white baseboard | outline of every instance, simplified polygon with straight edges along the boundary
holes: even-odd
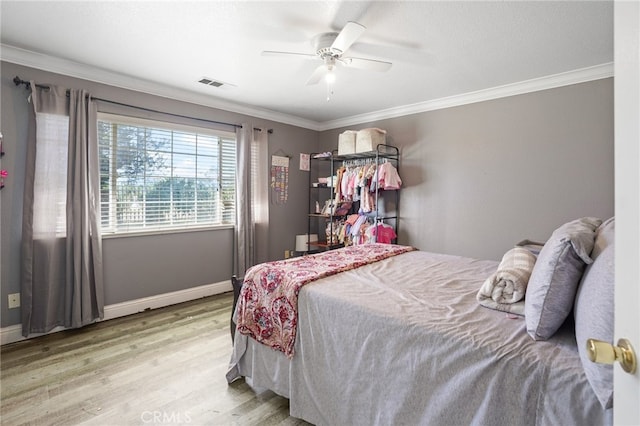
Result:
[[[104,318],[100,321],[103,321],[141,312],[148,309],[155,309],[226,292],[232,291],[232,283],[228,280],[220,282],[187,289],[133,300],[110,305],[104,307]],[[0,328],[0,345],[7,344],[27,339],[22,334],[22,326],[19,324]],[[33,333],[27,338],[32,338],[60,331],[65,330],[65,327],[57,327],[48,333]]]

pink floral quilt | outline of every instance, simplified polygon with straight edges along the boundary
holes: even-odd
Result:
[[[320,253],[286,260],[269,262],[254,266],[246,272],[242,289],[238,302],[236,323],[239,332],[249,336],[262,343],[282,352],[290,358],[293,358],[298,316],[297,311],[299,290],[303,285],[318,279],[382,260],[386,258],[414,250],[414,247],[375,243],[373,244],[357,245]]]

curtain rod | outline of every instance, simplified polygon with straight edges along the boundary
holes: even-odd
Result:
[[[150,112],[169,115],[177,117],[197,120],[210,123],[226,125],[232,126],[236,128],[241,128],[244,127],[240,124],[229,123],[218,121],[193,117],[172,113],[165,112],[143,107],[128,104],[110,100],[101,98],[93,98],[96,100],[121,106],[130,107]],[[31,89],[31,82],[23,80],[17,76],[12,80],[16,86],[23,85],[27,88]],[[46,85],[36,84],[36,87],[43,89],[50,88]],[[267,132],[272,135],[273,129],[268,129]],[[255,127],[252,129],[260,131],[263,130]]]

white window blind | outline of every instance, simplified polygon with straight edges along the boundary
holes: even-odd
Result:
[[[100,152],[101,176],[102,232],[106,234],[201,227],[230,224],[235,224],[235,211],[236,141],[234,133],[100,113],[98,121],[98,136]]]

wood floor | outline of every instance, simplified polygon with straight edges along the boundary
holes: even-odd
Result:
[[[134,425],[157,424],[225,425],[307,425],[304,421],[289,416],[288,400],[269,392],[257,395],[241,380],[228,386],[225,377],[231,352],[229,321],[232,298],[231,292],[177,305],[102,322],[77,330],[65,331],[3,346],[1,350],[0,367],[1,404],[0,421],[2,425]]]

